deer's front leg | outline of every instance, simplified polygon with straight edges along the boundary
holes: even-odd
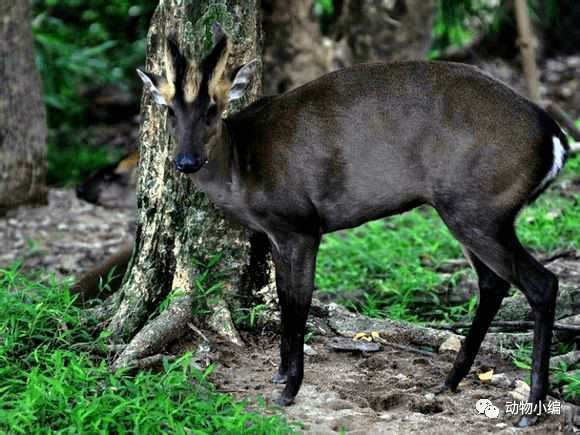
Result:
[[[306,322],[312,297],[315,263],[316,256],[320,240],[318,235],[293,234],[283,240],[276,240],[272,245],[272,250],[276,271],[277,290],[281,308],[282,335],[280,351],[281,361],[278,373],[273,379],[273,383],[286,383],[286,387],[281,394],[275,401],[281,405],[288,405],[292,403],[299,390],[303,379],[304,369],[304,355],[303,351]]]

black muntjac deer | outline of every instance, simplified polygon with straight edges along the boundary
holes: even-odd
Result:
[[[514,221],[521,208],[534,199],[550,184],[564,164],[568,147],[567,140],[559,127],[546,112],[493,78],[468,65],[424,61],[361,65],[333,72],[282,95],[263,98],[225,118],[221,116],[228,102],[241,97],[256,71],[256,60],[240,68],[231,83],[225,70],[231,42],[225,34],[218,32],[213,50],[201,63],[189,62],[179,50],[174,38],[169,38],[164,49],[164,77],[138,71],[147,93],[161,106],[166,106],[177,148],[175,163],[177,170],[192,176],[196,184],[220,207],[257,232],[266,234],[271,244],[282,320],[281,363],[273,382],[286,384],[276,403],[287,405],[293,402],[303,381],[305,327],[312,296],[316,255],[322,234],[403,212],[425,203],[435,208],[464,251],[478,274],[480,297],[473,324],[448,377],[435,392],[454,391],[471,366],[487,331],[511,283],[523,291],[534,314],[533,360],[529,401],[536,405],[547,398],[550,349],[558,284],[557,278],[533,258],[521,245],[514,230]],[[519,426],[535,424],[538,416],[527,415],[519,419]]]

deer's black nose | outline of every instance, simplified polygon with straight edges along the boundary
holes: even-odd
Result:
[[[199,159],[195,159],[188,153],[179,153],[175,160],[175,165],[177,169],[181,172],[188,174],[194,173],[203,167],[207,160]]]

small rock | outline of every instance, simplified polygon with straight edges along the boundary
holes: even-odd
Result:
[[[305,354],[310,356],[314,356],[318,354],[310,345],[306,344],[304,344],[304,352]]]
[[[571,56],[567,58],[566,62],[569,67],[576,68],[580,67],[580,56]]]
[[[500,373],[502,374],[494,374],[491,379],[490,383],[499,387],[504,388],[508,388],[512,385],[513,381],[511,377],[504,373]]]
[[[461,340],[459,336],[457,335],[452,335],[444,341],[439,348],[439,353],[447,352],[447,351],[456,353],[460,351],[461,345]]]
[[[562,215],[562,210],[553,208],[549,210],[550,211],[546,214],[546,218],[550,220],[554,220]]]
[[[566,66],[563,62],[553,59],[549,59],[546,63],[546,69],[550,71],[561,73],[565,71],[566,70]]]
[[[518,401],[526,400],[529,395],[530,389],[529,385],[522,381],[518,379],[514,381],[515,388],[510,394],[513,400]]]
[[[398,384],[410,384],[412,383],[409,377],[401,373],[396,374],[393,378],[397,380]]]
[[[356,406],[353,403],[345,400],[340,399],[336,399],[328,402],[322,405],[323,409],[324,408],[335,410],[352,409]]]
[[[559,94],[562,98],[567,99],[572,97],[574,93],[574,89],[570,86],[565,85],[561,86],[559,90]]]

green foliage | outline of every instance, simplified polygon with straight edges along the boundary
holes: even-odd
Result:
[[[240,329],[251,331],[255,331],[260,326],[264,324],[264,320],[267,319],[266,315],[270,308],[264,304],[258,304],[248,308],[241,308],[233,312],[233,320],[235,325]]]
[[[498,33],[502,24],[508,23],[515,27],[513,20],[508,13],[508,2],[491,2],[487,0],[437,0],[437,15],[433,31],[435,38],[434,46],[429,54],[429,58],[437,58],[447,47],[460,47],[470,42],[475,36],[475,31],[489,32],[493,35]],[[557,0],[540,1],[536,0],[528,0],[530,14],[537,20],[548,25],[558,22],[558,5]]]
[[[186,354],[173,362],[166,362],[162,370],[156,373],[141,371],[134,376],[126,372],[110,373],[105,358],[98,358],[81,349],[89,348],[94,340],[88,329],[90,324],[82,320],[81,311],[72,305],[73,301],[69,293],[53,280],[29,280],[23,276],[16,265],[8,270],[0,270],[0,303],[4,309],[0,312],[0,433],[46,434],[51,433],[89,434],[106,433],[165,433],[188,434],[236,433],[275,434],[292,433],[291,429],[281,416],[264,417],[255,412],[249,412],[247,402],[237,402],[230,396],[219,392],[206,380],[212,371],[212,367],[202,372],[191,367],[192,354]]]
[[[225,297],[224,290],[224,283],[227,277],[214,269],[222,259],[222,254],[218,254],[208,259],[194,258],[192,261],[195,268],[198,272],[195,282],[195,297],[192,308],[195,316],[206,316],[212,312],[212,306]]]
[[[33,31],[37,52],[37,63],[43,79],[44,100],[49,110],[49,125],[55,127],[64,122],[75,125],[82,122],[86,105],[80,94],[84,87],[110,83],[126,88],[131,88],[135,67],[143,63],[145,54],[145,37],[150,16],[156,3],[143,0],[35,0],[34,5]]]
[[[580,156],[577,155],[567,161],[561,175],[547,193],[543,194],[530,206],[523,210],[517,221],[518,235],[523,244],[533,250],[542,251],[547,251],[559,249],[578,249],[580,238],[580,209],[577,205],[580,198],[579,194],[571,194],[561,195],[559,192],[580,176]]]
[[[139,4],[125,0],[103,1],[94,0],[89,2],[69,0],[68,1],[38,0],[34,4],[35,18],[33,24],[34,37],[37,44],[37,62],[43,78],[45,95],[45,102],[53,114],[51,121],[61,121],[64,116],[66,120],[77,121],[83,107],[83,103],[78,95],[81,86],[90,84],[119,83],[126,79],[129,70],[144,60],[144,41],[146,21],[142,20],[150,11],[151,7],[144,1]],[[141,28],[133,29],[134,35],[127,34],[134,20],[141,21]]]
[[[47,143],[48,149],[48,177],[47,181],[49,185],[67,186],[80,184],[86,175],[96,170],[119,160],[123,155],[125,151],[121,149],[115,150],[111,150],[91,148],[78,144],[65,150],[61,149],[53,140]]]
[[[532,357],[532,347],[530,343],[522,343],[517,345],[517,349],[515,350],[514,355],[513,364],[520,369],[529,370],[531,369]]]
[[[441,52],[450,47],[461,47],[472,41],[475,36],[473,24],[477,23],[478,26],[483,26],[485,30],[496,31],[499,27],[502,20],[506,18],[506,14],[505,5],[500,4],[494,5],[485,0],[439,0],[437,4],[437,13],[433,31],[435,42],[429,54],[429,58],[436,58],[440,56]]]
[[[317,263],[316,283],[325,292],[334,292],[339,299],[352,291],[361,289],[365,291],[362,303],[349,303],[350,307],[368,314],[409,319],[415,318],[420,314],[426,315],[434,308],[425,302],[413,308],[418,292],[435,295],[437,288],[448,284],[448,280],[435,271],[434,266],[449,258],[455,258],[461,255],[460,246],[451,236],[437,215],[432,209],[425,208],[382,220],[371,222],[356,229],[328,235],[323,239]],[[431,263],[433,267],[423,267]]]
[[[335,13],[333,0],[316,0],[314,3],[314,12],[316,16],[331,16]]]
[[[102,165],[105,160],[109,163],[117,156],[104,155],[105,153],[87,149],[86,145],[79,140],[78,129],[85,124],[90,102],[89,97],[83,97],[85,91],[98,86],[113,85],[138,96],[139,84],[135,77],[135,67],[143,65],[145,58],[145,39],[150,17],[157,3],[146,0],[35,0],[33,4],[33,33],[36,46],[36,62],[42,77],[44,100],[47,110],[49,128],[49,163],[48,180],[49,184],[65,185],[78,184],[83,176]]]
[[[335,15],[334,0],[316,0],[313,5],[313,13],[319,20],[322,32],[325,33],[327,32],[331,23],[335,19]]]
[[[559,391],[563,400],[577,402],[580,397],[580,371],[576,366],[572,366],[562,363],[557,367],[551,369],[550,384],[550,391]],[[519,368],[527,371],[531,370],[532,358],[532,346],[529,344],[520,344],[514,353],[513,364]],[[559,354],[564,354],[571,350],[571,345],[565,345],[559,349]],[[528,375],[525,381],[530,385],[530,376]]]
[[[580,369],[571,369],[566,365],[563,364],[555,370],[551,378],[551,389],[554,389],[558,388],[561,392],[562,396],[564,400],[577,402],[580,397]]]

